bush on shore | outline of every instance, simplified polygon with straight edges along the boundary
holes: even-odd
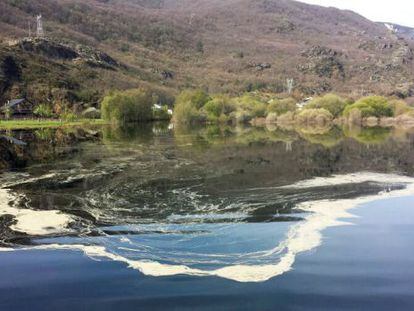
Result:
[[[402,100],[392,100],[379,96],[370,96],[362,98],[356,102],[344,99],[334,94],[327,94],[313,100],[302,108],[298,108],[294,98],[272,99],[274,94],[251,92],[238,97],[231,98],[226,95],[217,95],[210,97],[206,92],[199,91],[184,91],[177,98],[174,113],[174,120],[178,123],[190,123],[199,122],[222,123],[231,121],[241,123],[245,123],[253,121],[261,122],[265,117],[267,123],[276,123],[321,124],[335,121],[338,125],[344,122],[359,124],[380,124],[382,119],[400,116],[407,116],[414,115],[414,109]],[[262,120],[254,120],[258,117]]]
[[[266,116],[267,105],[258,97],[251,94],[245,94],[244,96],[238,97],[233,100],[235,107],[237,118],[236,116],[237,121],[242,122],[249,121],[255,118],[262,118]]]
[[[398,116],[409,113],[414,110],[413,109],[413,108],[409,106],[408,105],[407,103],[401,100],[393,100],[389,103],[392,108],[394,112],[394,116]]]
[[[394,115],[393,107],[389,104],[386,98],[381,96],[369,96],[359,100],[353,104],[346,107],[344,111],[344,116],[349,118],[351,111],[356,110],[360,111],[362,118],[375,117],[379,118],[384,117],[393,117]]]
[[[296,117],[296,119],[297,123],[302,124],[318,124],[318,125],[332,122],[333,118],[333,116],[328,110],[321,108],[319,109],[305,109],[300,112]]]
[[[180,93],[176,100],[173,116],[173,120],[178,123],[187,124],[198,122],[205,122],[206,118],[205,114],[200,110],[211,98],[207,93],[201,90],[197,90],[193,91],[187,90]]]
[[[35,116],[37,116],[41,118],[49,118],[53,117],[53,112],[50,106],[45,104],[40,104],[35,108],[33,112]]]
[[[292,98],[286,98],[282,99],[273,99],[269,104],[267,108],[268,113],[274,113],[278,116],[280,116],[288,112],[294,112],[297,108],[296,104],[296,100]]]
[[[124,123],[140,121],[148,121],[153,120],[153,99],[152,94],[149,90],[141,89],[135,89],[121,92],[115,92],[105,97],[101,104],[102,118],[113,123]]]
[[[203,109],[207,115],[207,120],[211,122],[228,122],[231,118],[230,114],[236,110],[234,105],[229,97],[225,95],[218,95],[204,105]]]
[[[323,96],[318,98],[313,99],[305,108],[306,109],[325,109],[331,113],[335,118],[340,116],[344,110],[346,106],[346,101],[342,98],[337,95],[333,94],[327,94]]]

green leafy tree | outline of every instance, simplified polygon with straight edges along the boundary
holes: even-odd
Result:
[[[121,92],[115,92],[112,94],[105,97],[101,104],[101,111],[103,119],[115,123],[142,122],[153,120],[153,94],[149,90],[141,89],[135,89]]]
[[[264,117],[266,116],[267,104],[259,97],[249,93],[248,94],[244,94],[243,96],[235,98],[234,101],[237,110],[240,111],[240,110],[247,114],[252,118],[257,117]]]
[[[205,114],[200,110],[211,98],[207,93],[201,90],[185,90],[178,95],[175,103],[173,116],[174,122],[183,123],[185,124],[197,122],[201,122],[205,121]]]
[[[351,113],[351,111],[356,110],[360,111],[361,117],[365,118],[370,117],[390,117],[394,116],[393,108],[389,103],[385,97],[379,96],[369,96],[359,100],[353,104],[346,107],[344,111],[344,116],[348,117]]]
[[[235,111],[235,106],[229,97],[225,95],[218,95],[204,105],[203,109],[206,111],[208,120],[212,122],[227,122],[230,118],[230,114]]]
[[[337,117],[341,115],[346,106],[346,101],[342,98],[335,94],[327,94],[323,96],[318,98],[313,99],[305,108],[306,109],[320,109],[320,108],[328,110],[334,117]]]

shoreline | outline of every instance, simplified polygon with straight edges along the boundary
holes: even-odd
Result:
[[[44,120],[29,119],[25,120],[0,120],[0,130],[16,130],[44,128],[55,128],[68,126],[89,125],[102,125],[109,124],[105,121],[100,119],[82,119],[75,121],[50,120]]]

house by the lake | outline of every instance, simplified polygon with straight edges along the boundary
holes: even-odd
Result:
[[[33,102],[32,102],[26,98],[22,98],[20,99],[14,99],[7,101],[5,105],[3,105],[0,109],[0,113],[1,117],[6,118],[4,117],[13,118],[22,118],[31,117],[33,114],[34,106],[35,106]]]

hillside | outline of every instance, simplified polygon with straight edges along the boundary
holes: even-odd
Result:
[[[374,23],[353,12],[315,6],[288,0],[39,0],[3,0],[0,4],[0,35],[2,41],[0,51],[3,73],[0,77],[1,99],[28,93],[39,99],[46,93],[50,101],[62,97],[71,103],[95,102],[108,90],[135,87],[144,83],[159,87],[172,94],[183,88],[202,87],[212,92],[237,92],[261,89],[282,92],[286,89],[286,79],[293,78],[295,82],[295,91],[305,95],[333,91],[359,96],[369,93],[394,94],[401,96],[411,96],[414,89],[413,42],[410,37],[391,30],[381,23]],[[48,45],[69,47],[78,54],[68,58],[57,54],[50,55],[41,49],[22,48],[22,42],[9,42],[27,36],[29,20],[33,30],[35,14],[42,14]],[[80,45],[95,55],[105,55],[114,62],[108,65],[84,61],[90,58],[76,49]]]
[[[414,28],[404,26],[396,24],[390,23],[378,23],[384,25],[390,30],[394,33],[401,37],[404,37],[410,40],[414,39]]]

